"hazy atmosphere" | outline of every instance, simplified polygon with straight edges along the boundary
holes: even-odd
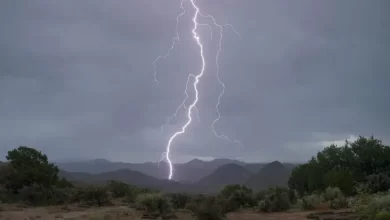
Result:
[[[169,138],[185,121],[184,110],[161,133],[161,128],[182,102],[188,74],[198,74],[201,63],[198,50],[191,35],[193,12],[186,1],[183,6],[189,11],[179,22],[180,41],[167,59],[161,59],[156,63],[158,84],[154,82],[153,61],[168,50],[175,35],[176,17],[180,12],[180,0],[138,0],[116,1],[77,0],[59,1],[42,0],[30,1],[26,0],[14,1],[0,1],[0,156],[2,161],[8,150],[24,145],[34,147],[45,152],[51,160],[62,161],[66,160],[102,158],[114,161],[133,162],[159,161]],[[227,87],[220,106],[221,120],[215,125],[218,132],[241,142],[244,147],[216,138],[210,127],[217,115],[215,105],[222,87],[217,83],[215,59],[218,34],[216,29],[211,41],[209,28],[199,27],[202,41],[205,45],[206,67],[205,74],[199,85],[199,122],[195,119],[185,135],[179,137],[172,146],[172,159],[176,162],[184,162],[193,159],[230,158],[253,162],[265,162],[276,160],[287,162],[304,162],[319,150],[332,143],[342,144],[345,139],[354,139],[359,135],[378,137],[386,143],[390,143],[389,103],[390,97],[390,31],[389,0],[322,1],[300,0],[291,1],[273,0],[252,1],[248,0],[197,0],[204,14],[213,14],[218,22],[233,24],[240,37],[227,27],[224,31],[223,49],[220,55],[220,77]]]

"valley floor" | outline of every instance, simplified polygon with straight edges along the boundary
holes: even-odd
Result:
[[[57,206],[47,207],[31,208],[23,206],[11,205],[1,205],[0,218],[2,220],[61,220],[59,219],[74,220],[140,220],[142,216],[142,212],[130,208],[126,206],[107,207],[97,208],[88,208],[76,206]],[[242,211],[240,212],[232,213],[228,214],[228,220],[256,220],[260,219],[265,220],[303,220],[307,219],[306,216],[311,212],[297,212],[275,213],[258,213],[247,211]],[[190,220],[195,219],[187,212],[183,211],[176,213],[178,220]],[[332,214],[332,216],[327,216],[327,219],[336,219],[337,214]],[[355,219],[353,218],[344,218],[347,219]]]

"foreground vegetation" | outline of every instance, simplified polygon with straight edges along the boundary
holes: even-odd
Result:
[[[289,181],[289,188],[273,187],[263,191],[255,192],[243,185],[228,185],[215,195],[191,195],[183,193],[166,193],[140,188],[115,181],[110,181],[103,185],[75,185],[64,179],[59,177],[59,169],[53,164],[49,163],[46,155],[32,148],[22,147],[9,151],[6,158],[8,162],[0,166],[0,202],[5,203],[24,203],[28,205],[37,206],[76,204],[87,206],[109,206],[118,201],[143,212],[146,217],[160,217],[166,220],[175,216],[175,210],[189,210],[196,219],[207,220],[217,220],[226,218],[226,213],[233,212],[242,209],[249,209],[256,212],[281,212],[289,210],[301,210],[338,209],[352,208],[357,211],[360,218],[365,219],[390,219],[390,195],[386,193],[390,187],[390,147],[383,145],[381,141],[372,137],[368,138],[361,137],[353,143],[346,142],[344,146],[339,147],[333,145],[326,148],[306,163],[299,166],[294,169]]]

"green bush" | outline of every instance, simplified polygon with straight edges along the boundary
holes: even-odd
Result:
[[[255,204],[255,199],[252,190],[242,185],[229,185],[224,187],[221,191],[219,195],[219,200],[223,200],[224,204],[224,209],[227,211],[234,211],[241,208],[246,207],[254,206]]]
[[[292,204],[296,204],[297,201],[299,197],[299,194],[297,190],[292,189],[288,189],[288,194],[290,203]]]
[[[18,190],[19,199],[24,202],[30,205],[45,205],[49,202],[47,201],[49,198],[49,190],[44,188],[43,186],[37,185],[35,184],[28,187],[24,187]]]
[[[111,200],[107,187],[103,186],[94,186],[92,185],[86,188],[85,188],[81,195],[81,200],[87,202],[87,204],[92,205],[102,206],[105,205],[110,204]]]
[[[305,211],[310,210],[312,210],[319,206],[323,201],[323,199],[320,195],[316,194],[312,194],[312,195],[305,196],[298,200],[298,206],[299,206],[301,210]]]
[[[265,199],[265,198],[267,191],[268,190],[263,190],[256,192],[254,195],[254,199],[257,203],[258,202]]]
[[[386,211],[382,211],[378,212],[375,216],[375,219],[373,220],[390,220],[390,212]]]
[[[288,210],[291,206],[289,195],[289,191],[286,189],[278,187],[273,187],[275,188],[269,188],[266,193],[263,200],[262,200],[258,202],[258,206],[261,211],[268,212],[276,212]]]
[[[172,206],[167,196],[164,195],[160,193],[144,193],[146,194],[142,194],[138,195],[136,200],[137,204],[141,206],[149,213],[157,213],[161,216],[163,216],[172,212]]]
[[[326,187],[325,193],[324,191],[323,197],[325,201],[331,201],[337,198],[344,197],[343,193],[341,191],[338,187],[328,187],[327,189]]]
[[[136,202],[136,199],[139,194],[140,194],[138,190],[132,187],[129,187],[129,188],[125,195],[123,199],[124,202],[128,203],[132,203]]]
[[[183,193],[170,193],[172,194],[168,194],[168,198],[169,197],[173,208],[176,209],[181,209],[185,208],[186,205],[191,201],[191,197],[187,194]]]
[[[339,197],[334,199],[330,201],[330,208],[335,209],[347,208],[348,207],[348,203],[347,199],[343,196],[344,197]]]
[[[339,187],[327,187],[323,195],[324,201],[329,202],[330,208],[335,209],[347,208],[348,206],[348,202],[346,198],[343,194]]]
[[[109,180],[108,186],[107,184],[108,189],[111,193],[114,199],[115,198],[121,198],[125,197],[128,193],[130,189],[128,185],[124,183],[117,181],[112,181],[114,180],[110,181]]]
[[[199,196],[193,200],[188,204],[187,204],[186,208],[190,210],[196,218],[198,220],[219,220],[226,219],[225,212],[226,214],[226,208],[223,207],[226,206],[226,202],[225,198],[221,196],[217,197],[213,196],[206,197],[202,196]]]
[[[378,217],[379,218],[383,218],[387,215],[386,214],[382,212],[390,212],[390,195],[386,195],[381,197],[373,199],[370,204],[362,210],[362,216],[363,219],[374,220]]]

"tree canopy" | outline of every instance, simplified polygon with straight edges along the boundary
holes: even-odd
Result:
[[[41,152],[35,149],[24,146],[20,146],[19,148],[9,151],[6,157],[8,164],[4,169],[0,178],[0,183],[5,186],[6,189],[11,190],[15,192],[25,187],[29,187],[33,185],[38,185],[44,187],[48,187],[56,185],[58,183],[63,183],[64,180],[59,181],[58,173],[59,169],[53,164],[48,162],[47,156]]]
[[[390,170],[390,147],[383,144],[380,140],[376,139],[372,136],[368,138],[360,136],[356,141],[352,142],[345,141],[344,146],[340,146],[332,145],[317,153],[318,154],[306,163],[299,166],[294,169],[289,180],[289,187],[296,190],[302,195],[306,193],[311,193],[317,191],[322,191],[329,187],[338,187],[346,194],[351,194],[355,193],[355,186],[358,184],[364,184],[372,191],[388,190],[386,186]]]

